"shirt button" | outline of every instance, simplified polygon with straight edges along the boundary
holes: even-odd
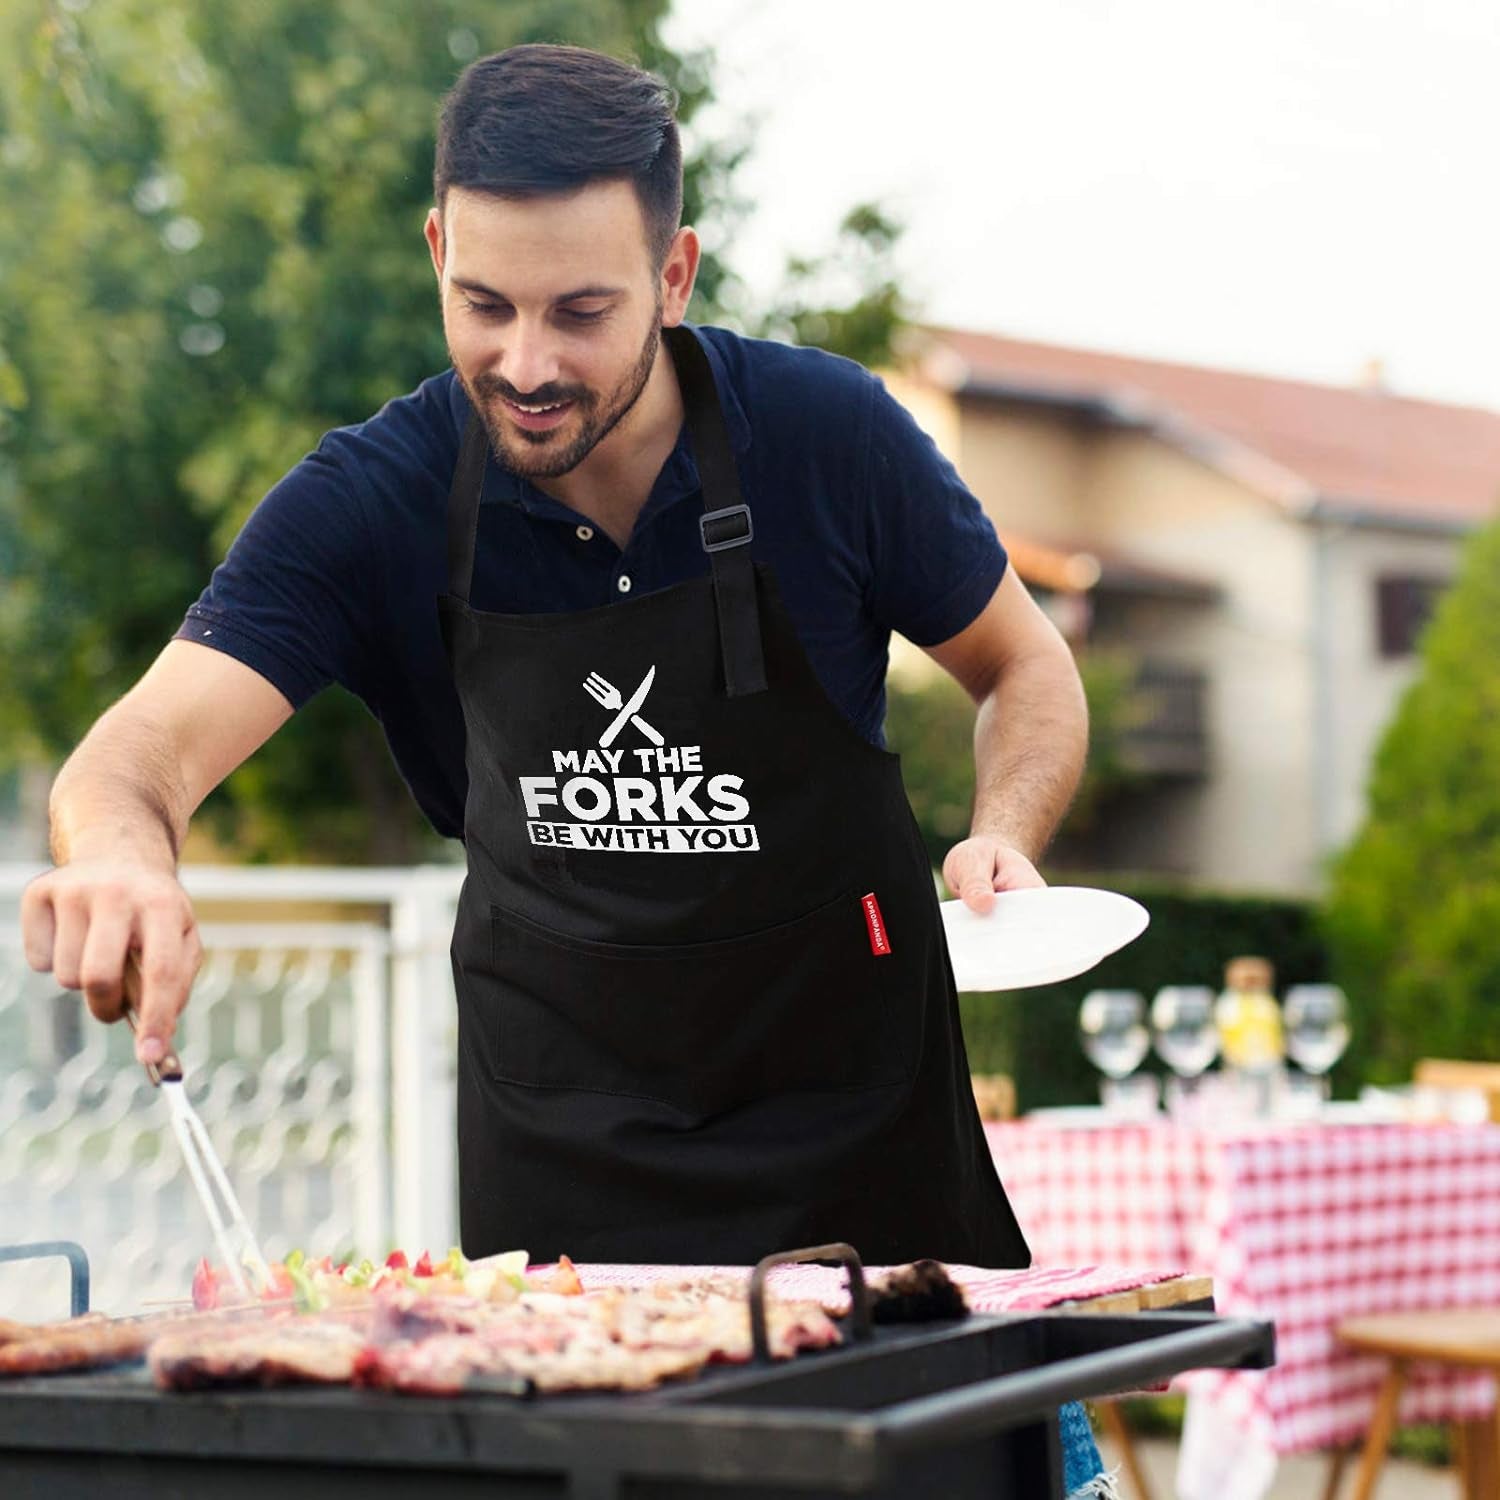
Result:
[[[592,527],[585,525],[580,525],[576,527],[576,536],[580,541],[587,542],[591,540],[594,535],[594,531]]]
[[[633,585],[629,575],[623,574],[617,580],[617,590],[622,593],[628,593]]]

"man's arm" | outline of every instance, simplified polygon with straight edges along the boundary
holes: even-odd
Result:
[[[103,1021],[121,1018],[121,985],[127,951],[139,951],[143,985],[136,1051],[141,1061],[156,1061],[166,1051],[202,956],[192,907],[176,876],[177,859],[191,816],[209,792],[292,716],[292,705],[270,682],[226,653],[185,641],[171,641],[131,691],[101,716],[64,765],[53,786],[50,803],[53,857],[59,867],[31,882],[23,894],[21,916],[26,957],[33,968],[53,972],[62,986],[84,990],[91,1011]]]
[[[1009,567],[989,603],[969,626],[943,643],[925,648],[931,656],[965,687],[978,706],[975,734],[976,790],[970,837],[952,848],[942,873],[950,889],[978,913],[993,907],[994,891],[1044,885],[1034,866],[1065,813],[1081,777],[1087,746],[1087,710],[1081,683],[1070,649]]]

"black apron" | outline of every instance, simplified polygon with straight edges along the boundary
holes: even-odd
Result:
[[[689,329],[666,330],[703,489],[709,574],[651,594],[569,614],[504,615],[468,605],[488,438],[471,412],[449,499],[449,591],[438,607],[466,727],[468,865],[452,946],[459,1011],[458,1135],[463,1249],[471,1256],[524,1247],[536,1259],[743,1264],[780,1249],[846,1239],[872,1264],[927,1256],[994,1267],[1026,1266],[1030,1255],[997,1178],[972,1098],[954,988],[931,871],[893,756],[860,738],[818,684],[768,569],[752,562],[751,530],[707,358]]]

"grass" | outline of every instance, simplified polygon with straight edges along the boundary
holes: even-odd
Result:
[[[1126,1421],[1132,1433],[1139,1437],[1165,1437],[1180,1441],[1187,1398],[1176,1393],[1162,1396],[1125,1398],[1121,1404]],[[1449,1428],[1439,1425],[1421,1424],[1398,1429],[1393,1436],[1389,1450],[1391,1456],[1439,1467],[1450,1467],[1454,1461]]]

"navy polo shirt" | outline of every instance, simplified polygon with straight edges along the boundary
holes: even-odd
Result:
[[[176,635],[235,656],[276,686],[296,708],[333,681],[357,695],[381,723],[400,771],[436,830],[461,837],[466,787],[463,719],[444,653],[435,600],[446,588],[446,500],[469,402],[449,369],[358,425],[331,431],[258,504]],[[754,557],[772,568],[801,642],[829,698],[866,740],[882,744],[888,639],[893,629],[922,646],[943,642],[975,620],[1001,580],[1007,559],[992,526],[953,468],[877,378],[853,362],[824,353],[699,327],[722,400],[745,499],[755,519]],[[708,572],[697,521],[703,509],[695,465],[684,433],[658,476],[624,551],[577,513],[490,461],[481,505],[471,605],[507,613],[571,612],[634,598]]]

